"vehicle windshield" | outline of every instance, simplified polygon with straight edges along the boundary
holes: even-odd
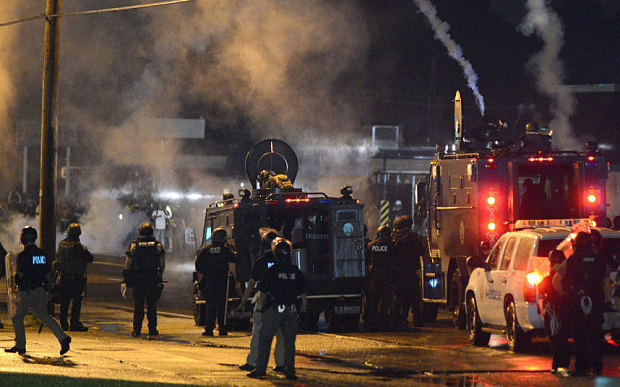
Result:
[[[515,189],[515,210],[517,219],[554,219],[577,218],[579,214],[578,198],[573,170],[571,165],[554,165],[547,161],[518,166],[518,193]]]

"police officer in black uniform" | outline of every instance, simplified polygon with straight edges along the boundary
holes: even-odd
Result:
[[[307,304],[306,289],[307,285],[304,275],[296,266],[291,264],[292,246],[288,240],[278,237],[272,241],[272,249],[276,262],[273,266],[267,269],[259,283],[258,288],[260,294],[263,316],[259,339],[259,348],[256,369],[247,375],[253,378],[263,378],[266,372],[272,340],[277,330],[281,329],[284,339],[285,363],[285,374],[287,379],[293,380],[297,379],[295,372],[295,342],[297,326],[297,311],[305,312]],[[297,300],[298,296],[301,296],[301,306]]]
[[[77,223],[71,223],[68,227],[66,233],[67,237],[59,243],[56,259],[53,263],[53,268],[60,277],[60,322],[61,326],[65,331],[69,329],[69,325],[67,320],[69,305],[72,302],[71,315],[71,323],[70,330],[83,332],[89,330],[80,321],[80,314],[83,294],[86,286],[87,279],[86,274],[87,264],[93,262],[93,256],[84,245],[80,244],[81,226]]]
[[[390,310],[393,303],[394,295],[395,272],[396,268],[394,264],[394,244],[391,237],[391,229],[387,226],[380,226],[377,230],[377,238],[368,244],[368,258],[370,262],[370,282],[367,294],[367,303],[368,311],[364,313],[364,324],[366,329],[372,331],[378,328],[382,330],[386,329]]]
[[[419,304],[417,301],[420,295],[419,282],[420,258],[424,253],[424,246],[420,237],[411,230],[413,223],[411,216],[405,215],[397,218],[394,222],[394,230],[393,234],[394,244],[394,249],[396,294],[395,321],[396,325],[406,325],[410,307],[413,307],[414,318],[416,313],[422,313],[415,307]]]
[[[15,279],[18,288],[16,313],[12,318],[15,334],[15,346],[5,349],[5,352],[24,354],[26,350],[26,339],[23,319],[30,307],[38,317],[53,333],[61,344],[60,354],[64,355],[70,348],[71,338],[65,334],[60,326],[47,312],[48,298],[45,288],[49,282],[47,276],[52,271],[51,262],[47,257],[44,251],[36,246],[37,233],[34,228],[28,226],[22,229],[19,240],[25,249],[18,254],[17,261]]]
[[[125,269],[123,275],[127,287],[133,287],[134,307],[134,315],[132,336],[140,338],[144,314],[144,305],[146,301],[148,325],[148,339],[158,335],[157,326],[157,301],[161,296],[163,285],[162,277],[165,269],[165,252],[161,243],[153,237],[154,227],[150,221],[145,221],[140,224],[138,238],[131,242],[126,253]]]
[[[593,249],[591,235],[585,232],[579,232],[573,240],[573,248],[574,252],[558,269],[553,281],[554,288],[564,297],[571,319],[573,336],[575,347],[575,376],[584,376],[590,371],[595,375],[601,375],[603,368],[602,354],[603,334],[601,325],[604,321],[605,304],[611,299],[609,272],[606,264]]]
[[[226,298],[230,266],[229,263],[234,263],[238,260],[236,254],[231,248],[226,245],[227,231],[222,228],[217,228],[212,232],[211,243],[202,246],[196,254],[195,266],[196,270],[200,275],[200,288],[206,301],[206,321],[205,330],[202,336],[213,336],[213,331],[215,324],[216,316],[219,329],[218,336],[227,336],[227,331],[225,320],[227,297]]]

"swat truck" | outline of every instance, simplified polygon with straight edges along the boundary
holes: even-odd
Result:
[[[586,143],[587,152],[554,150],[551,145],[551,131],[537,128],[535,124],[527,124],[525,136],[511,142],[503,140],[504,127],[501,123],[482,127],[462,136],[462,120],[460,96],[458,92],[455,101],[455,141],[436,154],[430,165],[428,180],[417,185],[418,204],[426,216],[429,256],[423,259],[423,299],[425,310],[436,310],[438,304],[447,305],[452,313],[455,326],[465,328],[464,293],[471,269],[467,262],[468,258],[485,256],[501,235],[509,231],[534,226],[561,226],[571,223],[573,219],[589,218],[604,226],[606,221],[606,180],[608,172],[608,163],[598,151],[596,143]],[[479,259],[470,259],[471,266],[483,264]]]
[[[361,310],[361,288],[365,270],[365,255],[363,205],[351,196],[352,190],[350,186],[343,187],[340,197],[331,197],[321,192],[305,192],[301,189],[293,187],[298,168],[297,155],[287,143],[276,139],[266,139],[254,145],[246,155],[245,169],[253,190],[240,189],[238,198],[226,194],[224,200],[210,204],[205,211],[205,218],[201,244],[210,243],[212,230],[220,227],[227,230],[230,245],[237,251],[239,260],[234,277],[230,277],[227,318],[232,327],[247,328],[251,312],[242,315],[234,314],[250,277],[252,265],[261,256],[259,229],[264,227],[273,228],[282,236],[290,240],[293,246],[292,262],[305,274],[308,284],[308,310],[302,322],[302,328],[316,330],[319,316],[323,311],[328,330],[353,329],[358,327]],[[204,325],[205,315],[205,301],[200,296],[196,274],[194,280],[194,312],[196,325]],[[246,310],[251,311],[254,306],[246,305]]]

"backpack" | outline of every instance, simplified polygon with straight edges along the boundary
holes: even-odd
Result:
[[[584,315],[588,315],[594,310],[600,310],[604,302],[604,294],[602,286],[602,281],[605,275],[606,270],[602,262],[596,253],[591,251],[579,254],[575,253],[568,259],[567,264],[566,276],[564,282],[564,287],[568,292],[569,303],[581,311]]]

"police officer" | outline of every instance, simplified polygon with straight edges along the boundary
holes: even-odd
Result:
[[[262,228],[258,231],[261,235],[261,246],[264,254],[253,265],[251,277],[244,293],[237,311],[242,313],[245,309],[245,303],[255,286],[262,277],[267,269],[275,264],[275,259],[271,247],[271,243],[278,235],[276,230],[268,228]],[[259,333],[262,326],[262,316],[260,298],[260,292],[257,292],[253,298],[254,306],[252,332],[250,346],[250,351],[247,357],[244,365],[239,366],[240,369],[250,371],[256,367],[259,343]],[[274,355],[276,366],[273,371],[280,372],[284,372],[285,368],[284,363],[284,339],[279,328],[276,334],[276,346],[274,351]]]
[[[543,303],[543,315],[548,322],[545,323],[551,346],[553,352],[552,373],[563,377],[569,375],[568,370],[570,363],[570,346],[568,340],[569,335],[568,328],[568,321],[569,317],[566,313],[566,307],[560,294],[553,288],[552,281],[560,265],[566,260],[563,252],[559,250],[553,250],[549,253],[550,273],[538,284],[539,292],[545,296]]]
[[[420,258],[424,253],[424,247],[422,241],[418,235],[413,233],[411,229],[413,222],[411,216],[404,215],[397,218],[394,222],[394,229],[393,236],[394,242],[395,280],[396,286],[395,325],[406,326],[408,317],[409,309],[413,307],[414,318],[418,318],[419,310],[414,307],[419,304],[418,300],[420,295],[419,282]]]
[[[93,262],[93,256],[84,245],[80,244],[81,226],[77,223],[72,223],[67,227],[66,234],[66,238],[59,243],[56,259],[53,263],[54,269],[60,277],[60,322],[61,326],[65,331],[69,329],[69,325],[67,320],[69,305],[72,302],[71,315],[71,323],[70,330],[83,332],[89,330],[80,321],[81,303],[87,280],[86,274],[87,264]]]
[[[12,318],[15,334],[15,345],[11,348],[6,348],[5,352],[24,354],[26,350],[26,340],[24,324],[23,320],[29,308],[31,307],[42,323],[48,326],[61,344],[60,354],[64,355],[70,348],[71,338],[65,334],[57,322],[49,315],[47,310],[48,298],[45,288],[48,283],[48,275],[51,271],[51,262],[47,257],[44,251],[36,246],[37,233],[34,228],[28,226],[22,229],[20,236],[20,243],[24,246],[24,250],[18,254],[15,278],[18,288],[16,313]]]
[[[247,375],[253,378],[264,378],[266,370],[272,341],[277,329],[281,329],[284,338],[285,358],[285,374],[287,379],[296,380],[295,369],[295,342],[297,326],[297,311],[305,312],[307,304],[306,290],[307,284],[304,276],[298,268],[291,264],[292,246],[288,240],[278,237],[272,241],[272,251],[276,261],[274,265],[266,270],[258,286],[260,294],[263,315],[262,320],[262,325],[259,335],[259,348],[256,369]],[[301,295],[301,306],[298,307],[297,297]]]
[[[139,338],[141,334],[142,325],[144,317],[144,305],[146,301],[148,324],[148,339],[158,335],[157,326],[157,301],[161,296],[163,288],[162,276],[165,269],[165,252],[161,243],[153,237],[154,227],[150,221],[143,221],[138,228],[139,234],[138,238],[131,242],[126,253],[125,271],[123,273],[124,281],[128,287],[133,287],[134,307],[134,315],[132,336]]]
[[[558,269],[553,281],[554,288],[564,297],[572,323],[572,330],[576,353],[574,376],[584,376],[591,370],[594,375],[600,375],[603,369],[602,352],[603,333],[601,326],[604,320],[605,303],[611,300],[610,280],[607,265],[601,260],[593,249],[591,235],[585,232],[579,232],[572,242],[574,252]]]
[[[364,324],[366,329],[372,331],[378,328],[383,330],[387,328],[388,319],[394,296],[394,277],[395,273],[394,258],[394,244],[391,237],[391,229],[387,226],[380,226],[377,230],[377,238],[368,244],[368,255],[370,263],[370,282],[367,294],[367,304],[368,310],[364,312]]]
[[[238,260],[236,254],[226,244],[227,233],[225,229],[221,228],[216,228],[212,234],[211,243],[202,246],[196,255],[195,266],[196,270],[200,275],[200,288],[206,301],[206,321],[205,330],[202,336],[212,336],[216,318],[218,323],[219,331],[218,336],[227,336],[227,331],[225,320],[227,297],[226,298],[230,265]]]

